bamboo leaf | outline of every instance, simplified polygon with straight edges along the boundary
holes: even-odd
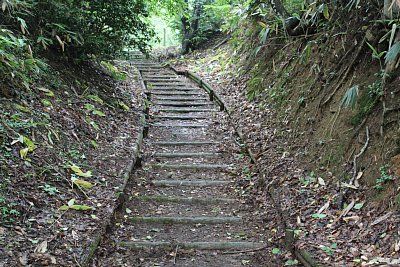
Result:
[[[398,55],[399,55],[400,49],[400,42],[396,42],[389,50],[386,55],[385,58],[385,63],[388,64],[389,64],[393,62],[396,60]]]

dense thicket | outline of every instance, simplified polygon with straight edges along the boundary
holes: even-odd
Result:
[[[51,50],[58,51],[62,55],[72,59],[107,58],[113,58],[125,48],[133,48],[145,51],[149,49],[148,41],[154,34],[146,19],[149,14],[144,0],[114,0],[91,1],[65,0],[30,0],[26,1],[14,0],[2,0],[0,6],[0,79],[2,83],[21,83],[27,86],[34,75],[44,64],[35,58],[43,50]]]

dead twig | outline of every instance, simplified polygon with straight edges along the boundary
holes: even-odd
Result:
[[[179,245],[176,245],[174,256],[173,260],[173,264],[176,265],[176,259],[178,251]]]
[[[368,146],[370,138],[369,135],[369,128],[367,125],[366,130],[366,141],[364,145],[358,154],[355,155],[353,161],[353,175],[351,181],[350,179],[350,184],[353,184],[357,176],[357,159],[364,153]]]

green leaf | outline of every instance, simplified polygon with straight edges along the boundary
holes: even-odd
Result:
[[[102,112],[98,110],[94,110],[93,113],[93,114],[103,117],[107,116]]]
[[[69,202],[68,200],[68,203],[67,203],[69,207],[73,205],[74,205],[75,201],[74,197],[73,200],[72,198]]]
[[[363,207],[364,203],[364,202],[360,203],[355,204],[353,208],[357,210],[359,210]]]
[[[50,97],[54,97],[55,96],[54,92],[46,88],[41,87],[37,89],[45,93],[45,95],[46,95]]]
[[[389,64],[395,61],[397,58],[400,52],[400,42],[396,42],[389,50],[386,55],[385,58],[385,63],[388,64]]]
[[[41,100],[42,104],[46,107],[48,107],[52,106],[52,104],[49,100],[45,99],[43,99]]]
[[[340,104],[341,107],[347,107],[351,106],[352,109],[356,108],[355,107],[358,94],[359,90],[359,86],[358,85],[354,85],[354,86],[348,89],[346,93],[343,97]]]
[[[312,214],[312,218],[321,219],[325,218],[326,217],[328,216],[326,214],[314,213],[316,214]]]
[[[81,205],[75,204],[75,199],[70,199],[72,200],[68,201],[67,205],[64,205],[59,208],[59,210],[64,211],[68,211],[66,210],[73,209],[78,211],[82,211],[93,210],[93,208],[89,206],[85,205]]]
[[[78,211],[82,211],[93,210],[93,208],[89,206],[85,205],[71,205],[70,208]]]
[[[23,112],[27,113],[31,113],[31,111],[27,108],[23,106],[17,104],[15,105],[16,109],[17,109]]]
[[[285,262],[285,266],[291,266],[299,264],[297,263],[299,262],[295,259],[293,260],[289,260]]]
[[[77,185],[78,187],[87,188],[91,188],[95,186],[89,182],[86,181],[81,179],[72,178],[71,181],[72,179],[73,184]]]
[[[85,98],[92,100],[101,104],[102,106],[104,103],[104,102],[99,96],[95,95],[89,95]]]
[[[329,10],[328,6],[325,4],[324,3],[323,14],[325,18],[325,19],[329,20],[330,17]]]
[[[129,111],[130,108],[124,103],[120,101],[119,103],[118,101],[118,104],[123,110],[128,111]]]
[[[92,177],[92,175],[91,171],[83,172],[78,166],[74,165],[70,166],[70,169],[75,172],[75,174],[81,177]]]
[[[272,254],[280,254],[281,252],[282,251],[278,248],[273,248],[272,250]]]
[[[91,104],[85,104],[84,106],[87,111],[91,111],[95,110],[95,106]]]
[[[99,146],[95,140],[90,140],[90,144],[95,148],[99,148],[97,147]]]
[[[19,152],[22,159],[26,159],[29,149],[30,148],[23,148],[25,149],[21,149]]]

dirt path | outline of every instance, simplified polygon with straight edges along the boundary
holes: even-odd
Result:
[[[225,114],[209,100],[208,95],[196,85],[185,78],[178,76],[157,64],[139,58],[134,64],[140,71],[146,86],[146,92],[151,102],[149,112],[149,133],[145,140],[142,167],[134,173],[129,186],[129,198],[121,211],[117,214],[115,223],[111,233],[100,249],[95,265],[100,266],[260,266],[258,254],[264,254],[265,238],[260,222],[255,222],[250,218],[251,206],[245,204],[238,196],[236,181],[238,170],[246,165],[249,160],[242,153],[233,129],[229,125]]]

